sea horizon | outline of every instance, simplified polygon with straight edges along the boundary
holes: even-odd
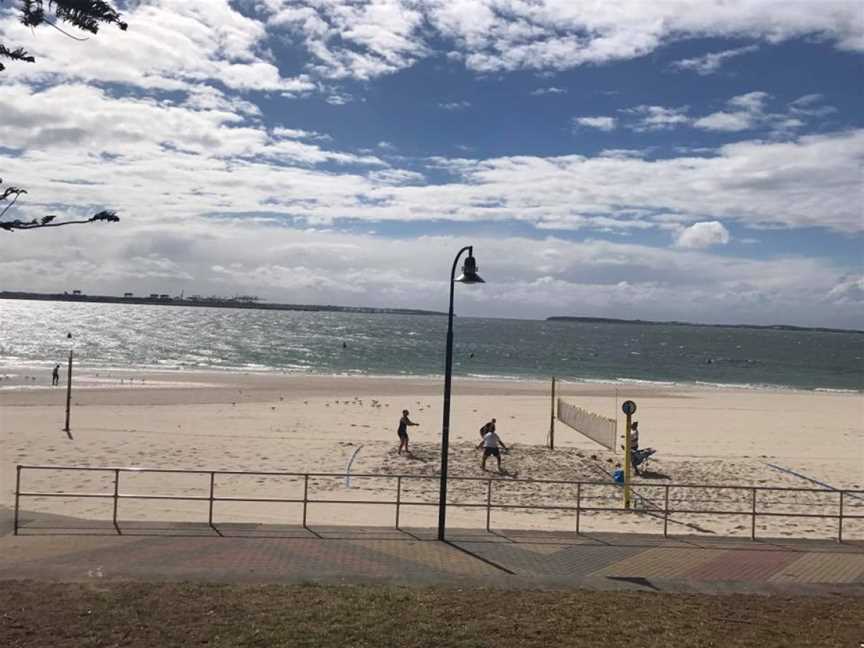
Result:
[[[9,300],[0,314],[0,366],[42,369],[65,362],[70,346],[65,334],[72,331],[77,367],[87,371],[204,371],[400,377],[439,379],[443,374],[446,319],[395,314],[182,308],[161,309],[156,306]],[[484,380],[547,380],[553,376],[577,382],[619,385],[639,383],[667,386],[744,389],[782,389],[864,392],[864,338],[857,333],[704,326],[479,318],[462,316],[456,323],[454,374],[461,378]]]
[[[124,304],[142,306],[185,306],[199,308],[256,310],[289,310],[316,312],[334,312],[384,314],[397,314],[438,317],[447,316],[448,312],[419,308],[382,306],[275,302],[260,300],[250,302],[237,298],[212,298],[196,299],[192,297],[136,296],[99,295],[64,293],[46,293],[0,290],[0,301],[11,300],[86,303]],[[593,315],[554,314],[541,317],[515,317],[485,316],[481,319],[543,322],[548,321],[596,323],[610,323],[644,325],[656,325],[777,330],[793,330],[864,334],[864,329],[838,327],[814,326],[784,323],[761,324],[734,322],[708,322],[684,320],[663,320],[618,318]],[[454,318],[465,317],[454,312]]]

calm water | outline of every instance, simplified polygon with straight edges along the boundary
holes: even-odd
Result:
[[[0,364],[47,366],[64,358],[68,348],[66,333],[71,330],[81,365],[92,367],[167,369],[211,369],[395,375],[442,375],[447,318],[439,317],[251,310],[0,300]],[[611,381],[632,380],[750,386],[777,386],[808,389],[864,390],[864,335],[851,333],[795,332],[678,326],[573,323],[472,318],[455,319],[455,373],[470,376],[547,378],[553,375],[583,380]]]

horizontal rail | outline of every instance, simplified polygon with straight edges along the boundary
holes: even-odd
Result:
[[[240,471],[216,469],[187,469],[140,467],[101,467],[58,465],[22,465],[18,468],[29,470],[53,470],[152,473],[167,473],[233,475],[256,476],[282,476],[302,478],[332,478],[345,479],[347,473],[311,473],[280,471]],[[632,481],[631,486],[640,488],[673,489],[678,488],[755,491],[805,492],[835,494],[842,492],[850,494],[864,494],[864,490],[794,487],[780,487],[690,483],[656,484],[649,482]],[[618,482],[595,480],[560,480],[496,477],[448,476],[449,480],[486,482],[490,480],[503,483],[570,484],[568,485],[600,486],[621,488]],[[350,473],[351,478],[439,480],[440,475],[385,474],[367,473]]]
[[[208,523],[213,526],[214,502],[247,502],[302,504],[302,524],[306,527],[308,505],[325,504],[350,505],[384,505],[396,507],[396,527],[399,528],[399,509],[404,506],[439,506],[437,501],[402,501],[402,492],[411,490],[402,486],[403,480],[440,480],[440,475],[351,474],[352,479],[396,480],[396,500],[319,499],[309,496],[309,481],[319,479],[344,479],[347,475],[340,473],[305,473],[285,471],[246,471],[137,467],[122,467],[50,465],[17,465],[14,532],[18,534],[19,498],[101,498],[113,500],[113,523],[118,532],[118,505],[120,500],[186,501],[209,503]],[[864,490],[703,484],[657,484],[634,481],[633,488],[645,492],[663,491],[663,507],[636,491],[636,501],[647,505],[630,509],[617,506],[585,506],[582,501],[607,499],[611,496],[585,494],[582,486],[614,489],[616,496],[622,487],[620,483],[594,480],[582,481],[489,477],[450,477],[451,481],[486,483],[485,501],[447,502],[452,507],[467,509],[486,508],[486,528],[490,529],[491,509],[510,510],[551,510],[575,513],[578,534],[580,513],[634,513],[663,517],[665,537],[671,515],[748,516],[751,520],[751,538],[756,538],[756,519],[765,517],[825,519],[838,521],[837,538],[842,541],[844,520],[864,519],[864,515],[851,514],[844,510],[844,498],[864,494]],[[21,487],[21,472],[26,471],[78,471],[105,472],[113,475],[113,491],[104,493],[53,491],[23,491]],[[120,492],[120,475],[129,473],[207,475],[209,479],[209,495],[168,495]],[[302,498],[220,496],[215,493],[216,476],[284,477],[303,485]],[[493,485],[499,488],[523,484],[576,485],[575,506],[569,503],[549,504],[492,502]],[[839,496],[838,512],[803,513],[765,509],[766,506],[785,507],[826,506],[823,502],[789,502],[779,498],[756,498],[759,493],[811,493],[821,498]],[[704,498],[695,500],[669,496],[677,491],[699,490],[740,491],[750,496],[746,502]],[[749,504],[748,510],[706,509],[692,508],[695,502],[726,503],[733,505]],[[691,507],[674,508],[673,502],[687,502]],[[571,500],[556,492],[557,499]]]

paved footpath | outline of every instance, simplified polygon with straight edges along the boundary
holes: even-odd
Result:
[[[448,542],[437,542],[434,529],[341,527],[300,527],[227,524],[212,527],[195,524],[123,523],[117,530],[109,523],[24,513],[20,535],[14,536],[10,525],[0,526],[0,580],[23,579],[68,581],[109,580],[241,582],[245,583],[294,582],[346,583],[377,582],[411,585],[483,586],[513,588],[571,588],[722,593],[731,592],[864,595],[864,543],[839,543],[831,541],[750,540],[595,533],[587,534],[495,530],[491,532],[460,529],[448,530]]]

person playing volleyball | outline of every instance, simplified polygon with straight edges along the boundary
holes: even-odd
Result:
[[[506,450],[508,448],[493,429],[484,434],[482,441],[478,444],[477,448],[483,448],[482,470],[486,471],[486,461],[489,456],[493,456],[496,458],[499,472],[502,472],[501,457],[499,445]]]

